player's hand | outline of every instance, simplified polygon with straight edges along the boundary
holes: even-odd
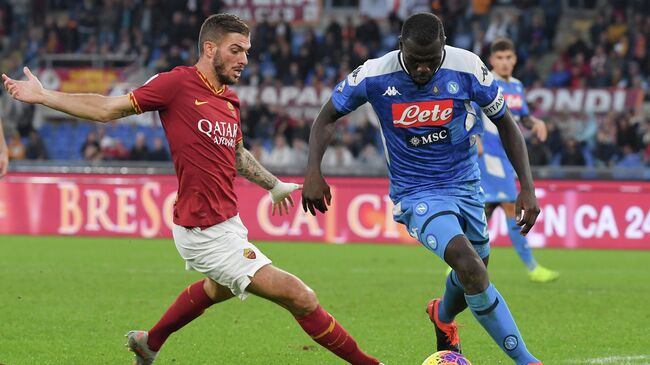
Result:
[[[6,175],[8,167],[8,148],[5,147],[3,150],[0,150],[0,178],[4,177],[4,175]]]
[[[516,219],[517,225],[522,227],[520,233],[523,237],[530,231],[535,223],[540,211],[537,199],[533,191],[522,190],[518,195],[515,205]]]
[[[328,210],[328,206],[331,205],[331,195],[330,188],[323,177],[320,173],[307,174],[304,184],[302,195],[302,207],[305,212],[309,211],[315,217],[317,210],[324,214]]]
[[[273,188],[269,190],[270,196],[271,194],[273,204],[272,211],[272,215],[275,215],[276,211],[278,212],[280,216],[283,215],[283,209],[285,214],[289,214],[289,205],[294,208],[294,202],[291,193],[296,190],[302,188],[302,185],[297,184],[293,183],[286,183],[279,180]]]
[[[534,123],[532,129],[531,127],[531,131],[541,142],[545,142],[548,134],[546,125],[543,120],[531,116],[531,119]]]
[[[45,91],[41,83],[36,76],[32,74],[28,67],[24,67],[23,71],[28,80],[16,80],[9,78],[6,74],[2,74],[3,83],[5,88],[14,99],[24,102],[33,104],[36,103],[41,103],[44,97],[44,93]]]

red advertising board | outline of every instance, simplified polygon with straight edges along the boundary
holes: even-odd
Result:
[[[67,235],[149,237],[171,237],[172,211],[177,187],[176,178],[170,175],[16,174],[0,179],[0,234]],[[542,213],[529,237],[530,244],[535,247],[650,249],[650,182],[554,181],[537,181],[536,185]],[[392,203],[387,195],[388,181],[382,178],[329,178],[333,195],[333,204],[327,214],[314,217],[295,207],[288,216],[271,216],[270,198],[267,192],[246,180],[238,180],[237,185],[241,216],[248,228],[250,240],[291,240],[342,243],[352,242],[416,244],[404,228],[392,220]],[[495,245],[508,245],[507,232],[502,213],[499,209],[490,223],[490,234]],[[294,193],[294,201],[299,202],[299,193]]]

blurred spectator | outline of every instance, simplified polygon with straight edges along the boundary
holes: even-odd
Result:
[[[566,166],[585,166],[586,164],[583,152],[582,153],[581,147],[576,139],[570,138],[566,143],[562,156],[561,161],[561,165]]]
[[[628,145],[624,145],[622,151],[622,157],[616,164],[617,167],[637,168],[643,166],[643,161],[639,153],[635,152],[632,146]]]
[[[101,150],[105,158],[109,160],[125,160],[129,159],[129,151],[124,145],[121,139],[116,138],[111,141],[111,144],[104,149]]]
[[[102,155],[99,143],[97,140],[97,136],[96,132],[92,131],[88,133],[86,140],[82,146],[80,150],[83,159],[93,161],[100,160],[102,159]]]
[[[371,144],[367,144],[362,149],[356,162],[360,165],[367,168],[367,167],[379,169],[383,168],[385,165],[385,158],[379,152],[375,146]]]
[[[547,146],[542,143],[536,136],[532,136],[529,141],[528,146],[527,144],[528,152],[529,162],[531,166],[542,166],[546,165],[550,163],[550,156],[551,154]]]
[[[10,160],[20,160],[24,159],[26,154],[25,147],[22,142],[19,134],[16,130],[12,135],[10,140],[8,144],[8,155]]]
[[[341,142],[336,142],[331,146],[327,149],[324,155],[322,163],[324,167],[332,168],[343,167],[350,167],[354,165],[355,161],[353,156],[349,149]]]
[[[152,161],[169,161],[170,159],[169,155],[165,148],[163,139],[159,137],[155,137],[153,141],[153,148],[149,155],[149,159]]]
[[[596,165],[601,166],[605,166],[609,167],[613,166],[615,162],[618,158],[618,146],[614,142],[613,136],[607,134],[604,130],[600,130],[597,134],[595,148],[594,146],[593,155],[595,159]]]
[[[49,158],[48,152],[46,147],[38,132],[34,130],[30,132],[28,143],[25,152],[25,157],[30,160],[45,160]]]
[[[129,160],[134,161],[144,161],[149,160],[149,152],[148,148],[146,144],[145,135],[139,131],[136,135],[135,142],[129,153]]]
[[[271,152],[264,163],[274,166],[287,166],[291,164],[293,159],[293,152],[291,148],[287,143],[285,136],[279,133],[274,139],[274,143],[273,148]]]
[[[548,136],[545,144],[550,152],[552,157],[560,156],[563,150],[563,140],[561,132],[554,121],[548,121],[547,124]]]

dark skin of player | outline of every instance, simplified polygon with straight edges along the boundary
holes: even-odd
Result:
[[[335,122],[344,115],[337,112],[330,98],[321,109],[312,126],[309,142],[310,147],[308,164],[302,194],[302,205],[305,212],[309,211],[314,217],[317,211],[325,213],[331,203],[331,195],[330,188],[323,177],[320,167],[324,153],[334,134]],[[524,139],[508,109],[504,115],[496,123],[499,134],[509,159],[518,175],[521,189],[516,201],[517,224],[522,227],[521,234],[526,235],[534,225],[540,211],[536,197]],[[451,240],[445,252],[444,258],[446,262],[457,274],[467,294],[477,294],[487,289],[490,281],[487,272],[488,256],[482,261],[465,235],[458,235]],[[445,42],[444,37],[424,46],[409,39],[400,39],[400,47],[406,68],[414,82],[419,85],[427,84],[441,65]]]

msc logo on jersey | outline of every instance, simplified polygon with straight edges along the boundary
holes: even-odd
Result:
[[[389,86],[386,90],[382,95],[383,96],[392,96],[401,95],[401,93],[393,86]]]
[[[407,134],[405,138],[408,145],[415,148],[423,147],[432,144],[446,144],[450,143],[451,139],[451,135],[450,131],[446,128],[442,127],[434,127],[432,131],[422,134]]]
[[[392,104],[392,111],[394,127],[399,128],[405,128],[429,126],[440,126],[449,123],[453,118],[453,100],[438,100],[440,101]]]
[[[520,94],[504,94],[506,105],[511,109],[517,110],[518,109],[522,109],[523,107],[523,100]]]

